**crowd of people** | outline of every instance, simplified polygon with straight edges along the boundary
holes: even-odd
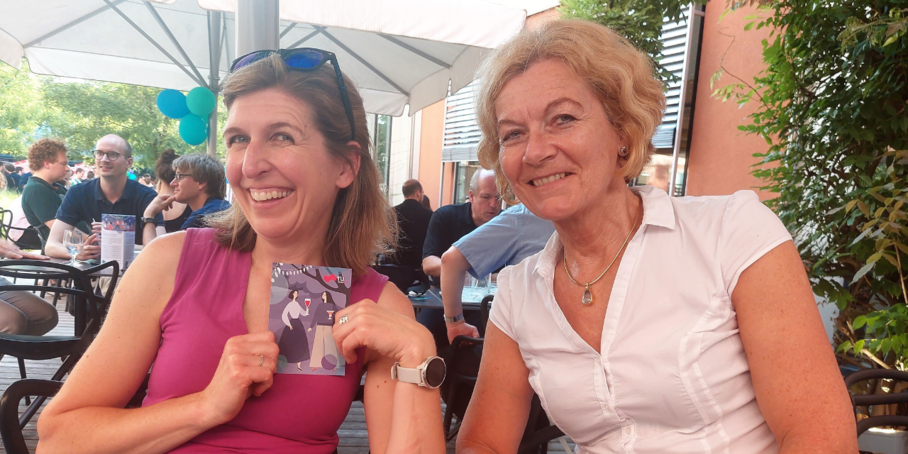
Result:
[[[67,257],[60,241],[65,230],[78,227],[91,234],[79,259],[96,258],[97,223],[101,213],[132,214],[139,220],[136,242],[147,246],[123,277],[101,331],[38,421],[39,450],[75,452],[337,452],[339,428],[365,375],[364,400],[371,452],[445,452],[436,368],[454,336],[478,336],[479,320],[464,311],[461,298],[465,277],[497,274],[497,290],[486,329],[475,392],[463,413],[456,451],[467,454],[517,452],[534,394],[549,417],[585,453],[858,452],[851,406],[793,240],[777,217],[749,191],[714,197],[673,197],[651,186],[629,187],[654,153],[651,140],[665,110],[665,96],[648,57],[613,31],[589,22],[562,20],[524,31],[491,53],[481,69],[477,113],[482,135],[478,153],[483,169],[473,173],[466,202],[430,210],[419,180],[403,184],[404,202],[392,208],[382,197],[361,95],[330,52],[309,48],[256,52],[236,58],[224,83],[226,170],[210,156],[161,153],[156,189],[127,178],[133,152],[127,140],[113,134],[100,138],[94,152],[98,176],[65,189],[66,148],[60,141],[40,140],[29,151],[30,177],[22,198],[30,225],[47,235],[47,255]],[[348,305],[334,314],[333,338],[347,365],[343,376],[279,374],[280,349],[268,327],[273,263],[290,263],[349,268],[353,277]],[[423,310],[417,319],[403,290],[420,279],[393,283],[374,269],[376,256],[387,266],[404,268],[441,290],[444,310]],[[149,385],[141,408],[123,408],[145,381]],[[235,203],[223,201],[228,178]]]

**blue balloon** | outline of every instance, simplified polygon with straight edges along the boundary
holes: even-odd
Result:
[[[208,88],[202,87],[196,87],[189,92],[186,98],[186,104],[191,113],[201,117],[207,117],[216,107],[216,97]]]
[[[207,139],[208,131],[208,126],[204,119],[194,114],[188,114],[180,120],[179,131],[180,137],[188,144],[193,146],[202,144]]]
[[[159,93],[157,97],[157,106],[162,113],[169,118],[178,119],[182,118],[190,113],[187,104],[186,96],[182,92],[171,89],[166,89]]]

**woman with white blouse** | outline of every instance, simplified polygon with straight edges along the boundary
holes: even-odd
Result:
[[[855,426],[850,404],[796,247],[781,222],[750,190],[728,196],[671,198],[656,187],[627,187],[627,183],[638,176],[652,153],[651,139],[665,108],[663,85],[654,79],[651,61],[614,32],[586,21],[554,21],[535,31],[524,30],[492,55],[482,70],[477,116],[484,135],[478,152],[483,166],[496,169],[503,195],[517,198],[538,217],[553,221],[556,230],[543,251],[500,273],[487,332],[479,379],[456,444],[458,453],[516,453],[534,390],[551,420],[576,442],[582,453],[672,453],[857,452]]]

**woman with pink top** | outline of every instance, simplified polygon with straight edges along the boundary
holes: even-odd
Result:
[[[444,374],[443,361],[436,357],[431,335],[416,322],[408,299],[368,266],[375,254],[392,243],[394,217],[379,191],[377,170],[370,158],[369,137],[361,95],[340,72],[335,55],[314,48],[255,52],[235,60],[222,91],[229,113],[224,134],[227,175],[236,200],[231,209],[208,220],[211,227],[162,236],[145,248],[123,278],[102,331],[39,419],[39,449],[46,452],[95,453],[150,452],[214,452],[333,453],[338,445],[338,432],[366,371],[365,410],[371,452],[444,452],[438,387]],[[276,374],[279,348],[268,328],[272,262],[352,268],[353,278],[348,306],[334,314],[333,338],[346,364],[344,376]],[[141,408],[123,409],[150,371],[148,392]]]

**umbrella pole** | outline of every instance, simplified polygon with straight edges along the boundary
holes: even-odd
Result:
[[[215,96],[216,101],[219,94],[219,74],[221,51],[221,29],[222,13],[208,11],[209,50],[210,61],[209,82],[209,88]],[[218,133],[218,110],[217,107],[209,114],[209,127],[207,145],[207,153],[212,156],[216,157],[217,153]]]

